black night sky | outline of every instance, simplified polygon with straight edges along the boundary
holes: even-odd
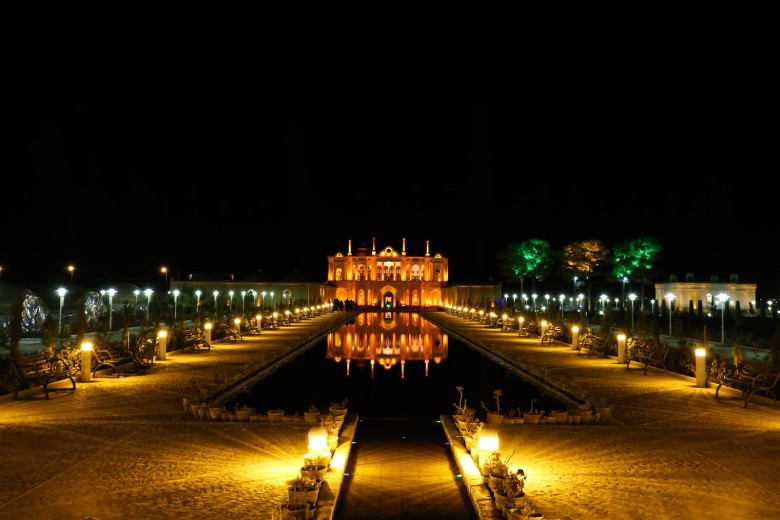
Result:
[[[67,282],[66,264],[76,264],[75,283],[99,288],[122,282],[160,286],[160,266],[167,265],[173,277],[197,273],[234,273],[239,280],[259,270],[275,279],[296,268],[314,282],[326,279],[326,256],[361,244],[399,247],[406,236],[408,254],[424,254],[425,241],[450,260],[452,281],[499,280],[495,255],[510,243],[541,237],[557,249],[574,240],[601,239],[608,245],[642,236],[654,236],[664,244],[659,279],[692,271],[701,279],[738,273],[741,281],[758,282],[760,298],[780,296],[777,268],[776,132],[770,129],[778,114],[774,58],[759,31],[746,37],[669,27],[637,35],[630,26],[615,32],[570,32],[554,25],[540,37],[533,21],[504,13],[459,7],[434,15],[395,13],[326,23],[316,15],[264,20],[255,29],[169,26],[161,21],[131,30],[111,26],[47,40],[30,37],[14,66],[8,165],[3,179],[1,281],[21,284]]]

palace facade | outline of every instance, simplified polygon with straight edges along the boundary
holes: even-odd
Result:
[[[259,281],[250,279],[238,281],[231,275],[211,276],[192,274],[185,280],[171,280],[170,290],[179,294],[179,304],[193,304],[210,309],[215,315],[229,310],[233,314],[257,307],[267,309],[332,303],[334,299],[354,301],[358,306],[388,308],[463,305],[487,309],[495,306],[495,302],[501,298],[501,284],[449,285],[449,261],[439,253],[431,254],[429,241],[425,242],[424,254],[406,254],[406,238],[402,239],[401,250],[389,245],[377,250],[374,237],[371,249],[361,246],[353,251],[352,240],[348,241],[346,252],[337,252],[328,258],[327,280],[323,283],[297,280]]]

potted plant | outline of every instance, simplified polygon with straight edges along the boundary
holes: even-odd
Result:
[[[272,409],[267,411],[268,422],[282,422],[284,418],[284,411],[280,409]]]
[[[531,400],[530,406],[528,411],[523,413],[523,422],[526,424],[539,424],[541,419],[542,413],[537,409],[533,407],[537,399],[533,398]]]
[[[600,415],[600,419],[608,419],[612,417],[612,410],[611,406],[608,406],[604,398],[599,398],[595,405],[595,409],[596,413]]]
[[[537,513],[534,507],[525,499],[518,508],[510,508],[507,516],[509,520],[521,520],[542,519],[543,517],[542,513]]]
[[[329,411],[331,415],[341,417],[345,416],[347,412],[347,405],[348,401],[346,398],[342,401],[335,401],[330,403]]]
[[[487,464],[488,484],[492,492],[496,493],[503,485],[504,480],[510,472],[509,466],[509,462],[515,453],[514,449],[506,460],[502,460],[499,452],[494,452],[488,457]]]
[[[496,389],[493,393],[494,399],[496,406],[495,410],[490,410],[484,402],[485,401],[481,401],[481,405],[487,414],[487,424],[503,424],[503,415],[500,409],[500,398],[502,394],[502,389]]]
[[[508,516],[508,510],[514,508],[520,507],[525,500],[524,488],[526,476],[522,469],[519,469],[514,472],[510,471],[503,477],[502,485],[495,490],[494,497],[496,508],[502,512],[502,516]]]
[[[310,477],[316,480],[323,480],[328,469],[327,465],[323,464],[319,455],[315,453],[307,455],[304,459],[304,464],[300,471],[302,476]]]
[[[302,505],[307,508],[309,503],[316,504],[318,497],[322,481],[311,477],[301,475],[289,483],[288,491],[288,504]]]
[[[311,423],[315,424],[319,423],[320,419],[320,412],[319,408],[315,405],[311,404],[306,412],[304,412],[304,421],[307,423]]]

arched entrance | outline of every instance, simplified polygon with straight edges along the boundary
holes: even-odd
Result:
[[[383,295],[383,299],[382,304],[383,308],[390,308],[394,307],[394,295],[391,291],[386,291]]]

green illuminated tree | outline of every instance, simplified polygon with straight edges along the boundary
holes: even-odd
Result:
[[[524,293],[524,280],[528,277],[535,279],[545,276],[548,272],[554,256],[552,248],[548,242],[538,239],[530,239],[521,243],[511,244],[505,252],[499,256],[499,267],[503,275],[519,280],[521,285],[521,293]]]
[[[567,244],[563,249],[561,263],[564,270],[568,272],[573,276],[584,277],[587,285],[587,309],[591,310],[591,301],[590,286],[591,280],[602,273],[603,265],[609,257],[610,251],[603,242],[599,240],[591,239]]]
[[[645,285],[651,278],[656,260],[663,248],[661,244],[657,239],[650,237],[641,237],[618,244],[613,249],[612,261],[613,265],[612,273],[618,281],[637,279],[640,283],[641,289],[640,310],[644,309],[644,291]],[[625,293],[623,297],[625,302]]]

